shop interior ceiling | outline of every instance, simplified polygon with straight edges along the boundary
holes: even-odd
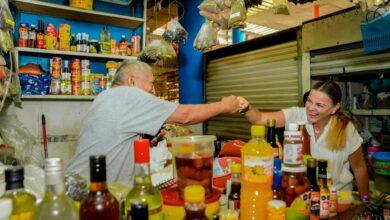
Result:
[[[263,0],[261,5],[249,8],[247,14],[247,27],[243,30],[249,34],[247,35],[255,35],[254,37],[265,35],[301,25],[304,22],[312,19],[312,8],[315,3],[320,6],[320,17],[329,14],[348,8],[353,7],[355,4],[349,0],[319,0],[301,5],[295,5],[291,2],[287,2],[287,6],[289,11],[289,15],[275,14],[273,12],[274,3],[273,0]],[[159,0],[150,0],[149,2],[147,14],[148,18],[147,24],[148,30],[148,34],[153,35],[161,35],[164,30],[163,28],[171,18],[174,18],[178,16],[178,6],[175,0],[162,0],[159,4]]]

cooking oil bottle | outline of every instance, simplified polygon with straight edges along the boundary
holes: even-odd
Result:
[[[246,204],[241,206],[240,215],[240,220],[256,220],[267,219],[267,204],[272,198],[273,169],[274,149],[264,140],[265,132],[265,126],[255,125],[251,127],[252,139],[243,147],[242,154],[242,177],[241,200],[241,204]]]

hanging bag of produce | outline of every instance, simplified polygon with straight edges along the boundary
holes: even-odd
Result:
[[[161,43],[160,40],[153,40],[152,43],[147,46],[146,47],[141,53],[139,57],[139,60],[146,63],[151,64],[153,64],[161,59],[162,59],[162,55],[160,47],[161,47]]]
[[[231,0],[214,0],[216,1],[212,1],[214,6],[215,5],[216,5],[218,9],[215,9],[215,7],[207,6],[205,6],[205,3],[203,3],[198,7],[200,10],[200,15],[211,21],[213,21],[215,25],[217,25],[220,29],[224,30],[228,29],[228,21],[230,14]],[[206,5],[210,5],[211,3],[206,4]]]
[[[163,33],[162,37],[167,41],[173,43],[184,43],[186,42],[188,33],[187,32],[178,21],[177,19],[172,19],[169,23],[167,30]]]
[[[171,58],[176,57],[177,54],[176,53],[171,43],[163,39],[159,42],[161,43],[160,49],[161,49],[162,58]]]
[[[203,51],[208,49],[212,47],[212,46],[216,46],[218,43],[217,33],[217,29],[214,27],[212,22],[206,19],[206,20],[201,27],[194,41],[193,47],[197,50]]]
[[[247,11],[245,5],[244,0],[235,0],[232,4],[232,5],[228,22],[229,27],[239,28],[243,28],[247,25],[245,25],[246,15]]]

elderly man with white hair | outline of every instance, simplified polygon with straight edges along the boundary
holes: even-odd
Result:
[[[158,98],[154,95],[154,88],[153,84],[154,80],[150,66],[139,61],[132,61],[128,60],[123,62],[118,69],[113,81],[113,88],[106,90],[97,96],[87,114],[80,132],[76,153],[70,162],[67,168],[67,172],[75,172],[88,179],[89,179],[89,166],[88,159],[90,155],[101,154],[106,154],[107,176],[109,182],[129,182],[133,174],[134,161],[133,148],[133,141],[138,138],[140,134],[156,135],[160,128],[165,123],[169,123],[183,125],[188,125],[200,123],[212,117],[222,114],[232,114],[237,113],[244,108],[238,97],[234,96],[225,97],[221,101],[208,104],[186,105],[172,103]]]

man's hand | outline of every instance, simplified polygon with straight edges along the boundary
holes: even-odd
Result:
[[[229,114],[234,114],[239,112],[240,110],[240,102],[237,96],[230,96],[222,98],[221,102],[220,102],[223,107],[224,111],[222,112]]]
[[[249,109],[250,105],[249,107],[249,102],[244,98],[240,96],[238,97],[237,97],[239,101],[240,111],[238,112],[242,113],[246,113]]]

